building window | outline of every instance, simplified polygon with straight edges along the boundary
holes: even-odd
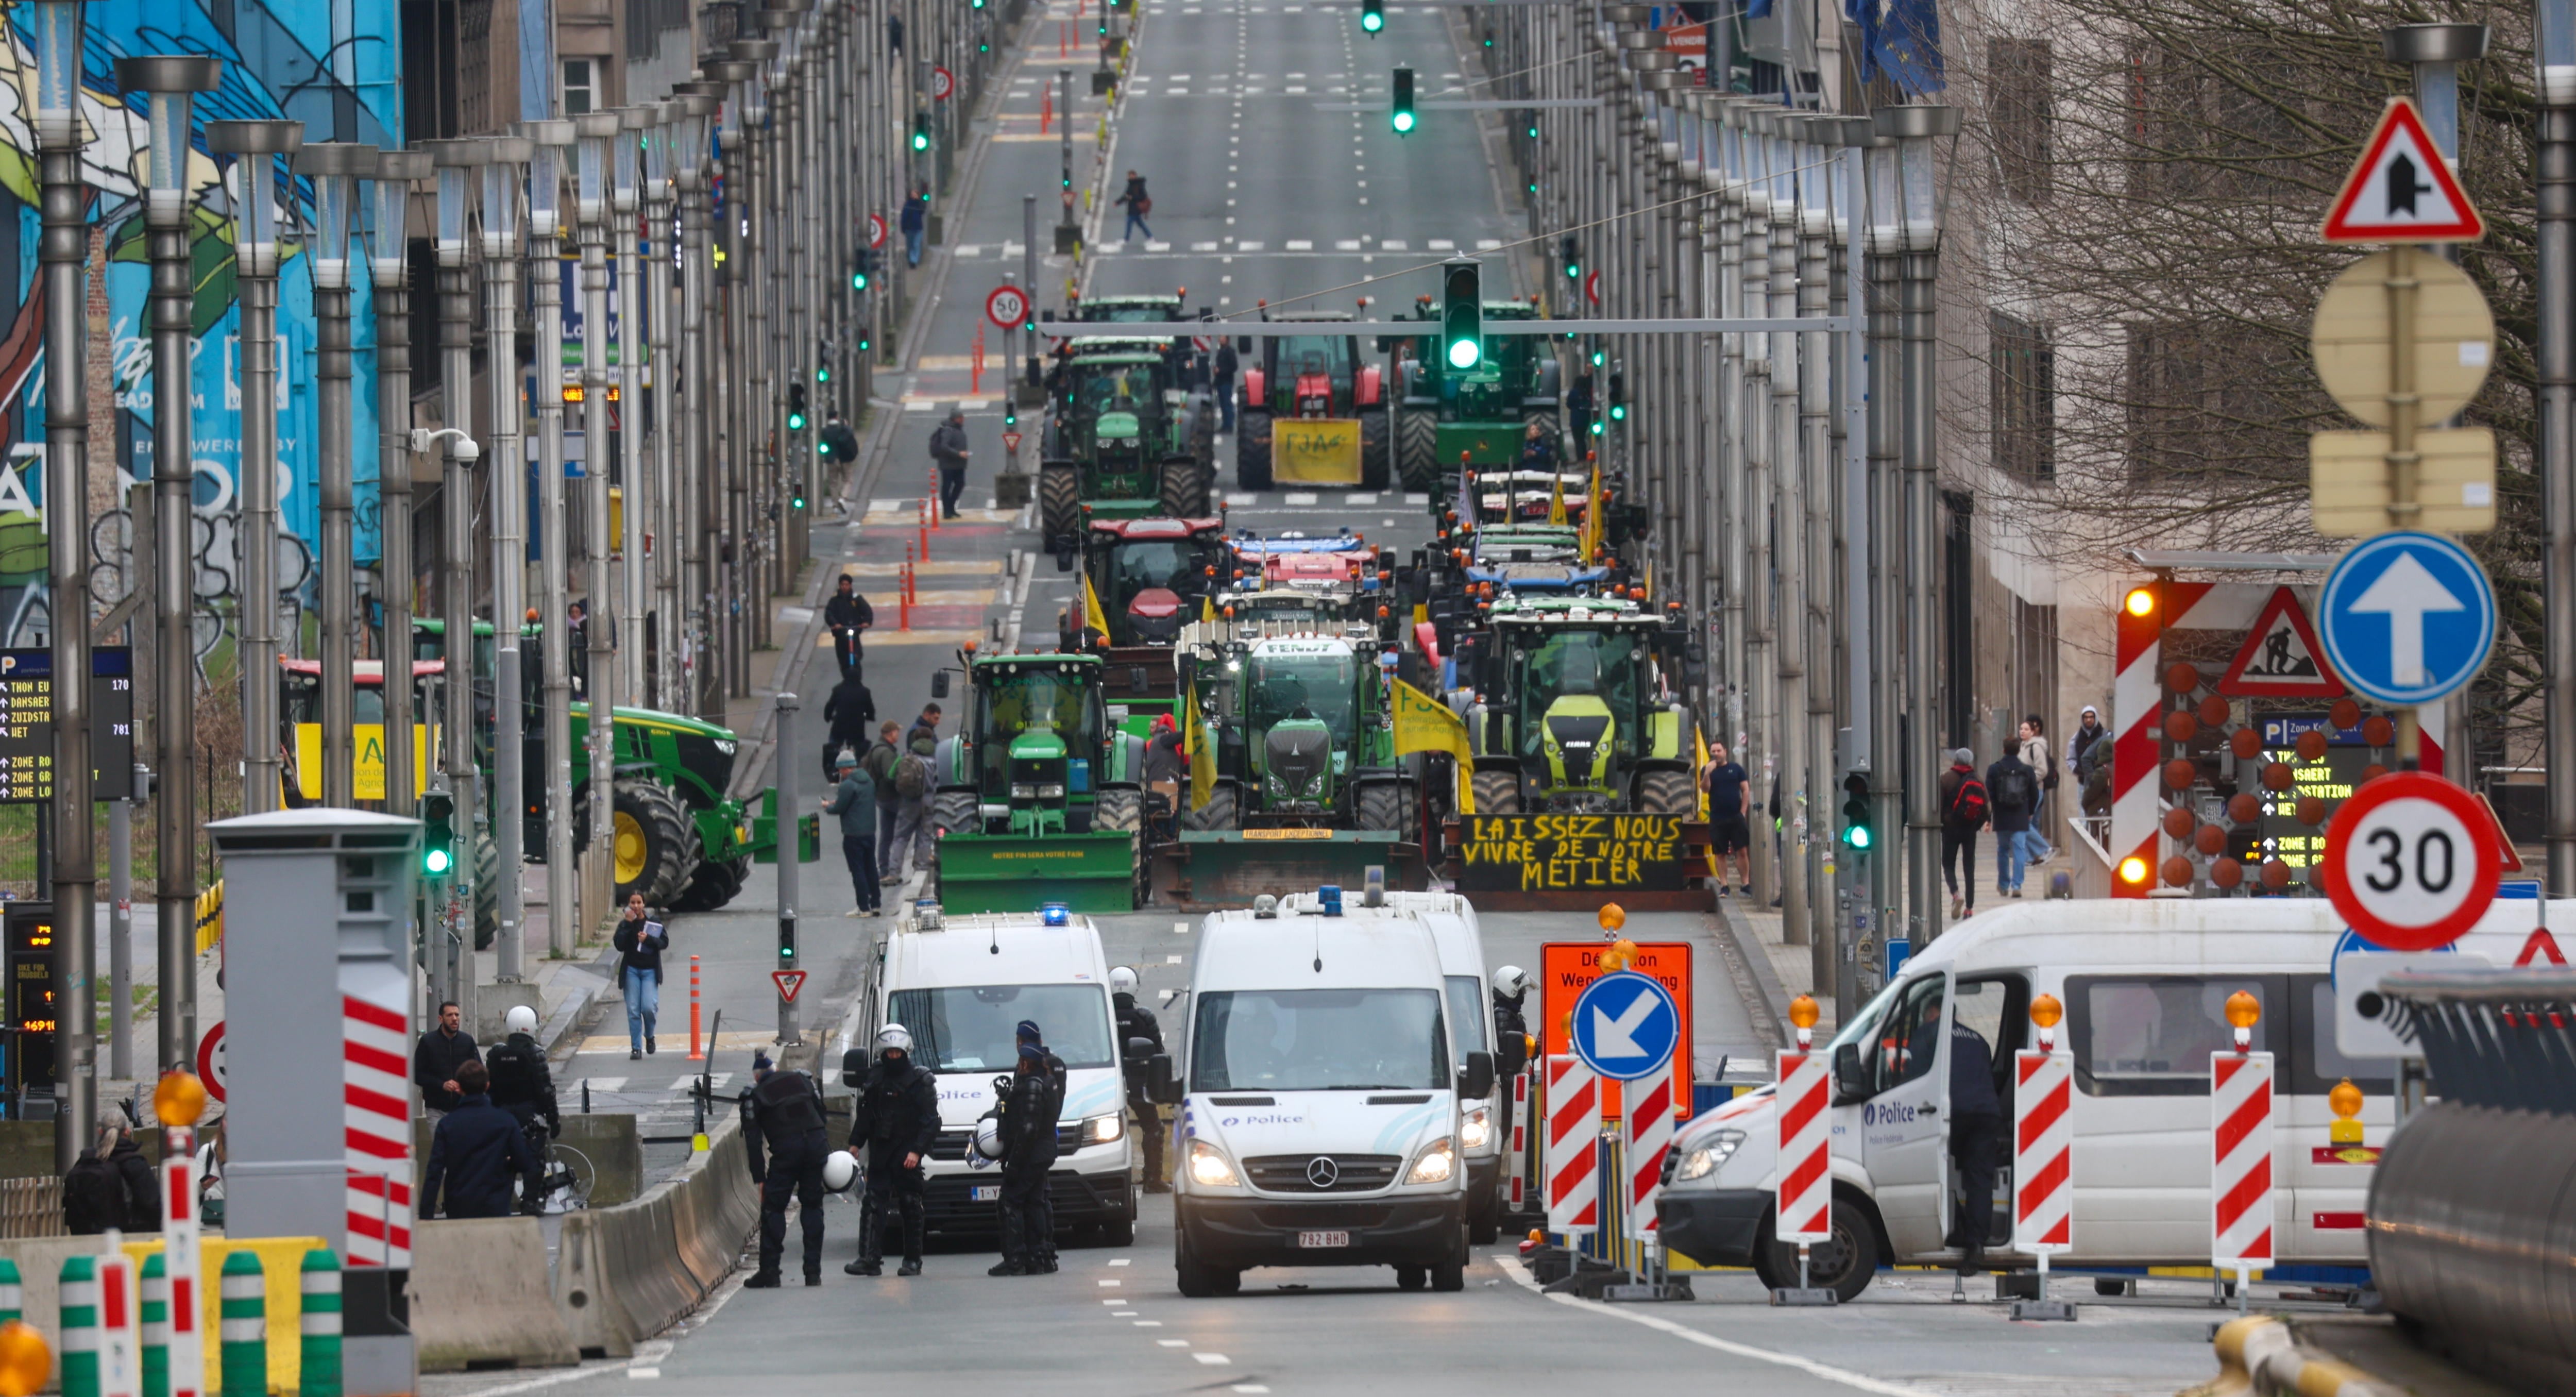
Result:
[[[1998,39],[1989,44],[1993,94],[1991,120],[1995,154],[2004,191],[2027,205],[2047,202],[2051,189],[2050,168],[2053,154],[2052,63],[2051,45],[2046,40]]]
[[[597,106],[596,77],[597,69],[595,60],[587,58],[567,58],[562,61],[562,116],[570,117],[591,113]]]
[[[2045,481],[2053,478],[2056,424],[2053,350],[2047,328],[2001,313],[1991,314],[1990,402],[1997,466],[2026,478]]]

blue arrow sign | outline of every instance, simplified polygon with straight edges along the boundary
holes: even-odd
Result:
[[[2421,532],[2393,532],[2375,536],[2348,552],[2330,572],[2320,597],[2319,636],[2332,670],[2354,691],[2382,703],[2410,705],[2433,701],[2465,685],[2483,668],[2493,647],[2498,619],[2493,587],[2482,566],[2461,545],[2445,537]]]
[[[1573,1010],[1572,1039],[1577,1055],[1602,1076],[1624,1081],[1647,1077],[1663,1069],[1676,1050],[1680,1020],[1674,997],[1660,982],[1633,972],[1616,972],[1597,979],[1579,995]]]

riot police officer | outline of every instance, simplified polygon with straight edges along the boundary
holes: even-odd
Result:
[[[900,1212],[905,1256],[897,1274],[907,1277],[921,1274],[925,1218],[923,1165],[940,1128],[935,1075],[911,1060],[912,1035],[902,1025],[890,1023],[878,1033],[876,1059],[863,1073],[850,1071],[845,1061],[845,1081],[856,1088],[848,1146],[854,1153],[865,1150],[866,1171],[858,1258],[844,1267],[848,1275],[881,1276],[884,1230],[889,1213]]]
[[[766,1054],[756,1054],[753,1065],[755,1085],[742,1098],[745,1140],[753,1181],[763,1187],[758,1270],[744,1284],[749,1288],[775,1288],[781,1284],[780,1268],[785,1240],[787,1208],[791,1191],[800,1203],[804,1246],[803,1272],[806,1286],[820,1286],[824,1223],[822,1203],[827,1145],[822,1094],[814,1079],[802,1071],[778,1070]]]
[[[1016,1025],[1017,1055],[1004,1112],[1005,1146],[999,1205],[1001,1261],[987,1273],[998,1277],[1051,1273],[1057,1269],[1053,1241],[1053,1222],[1047,1175],[1059,1153],[1057,1129],[1064,1097],[1065,1069],[1061,1060],[1045,1048],[1038,1024],[1026,1019]]]
[[[1138,973],[1132,968],[1118,965],[1110,973],[1121,1057],[1128,1100],[1141,1129],[1145,1165],[1144,1188],[1150,1192],[1169,1192],[1163,1164],[1164,1128],[1157,1106],[1147,1095],[1146,1069],[1149,1056],[1167,1051],[1156,1015],[1137,1001]],[[1151,1044],[1148,1050],[1134,1051],[1130,1046],[1139,1039]]]
[[[1494,1057],[1498,1079],[1506,1084],[1502,1092],[1501,1137],[1508,1144],[1513,1126],[1514,1098],[1508,1081],[1526,1068],[1528,1048],[1523,1002],[1529,983],[1528,973],[1519,967],[1505,964],[1493,975],[1491,994],[1495,1049]]]
[[[532,1215],[541,1214],[544,1206],[545,1142],[561,1133],[559,1106],[546,1056],[532,1036],[538,1020],[532,1008],[514,1005],[505,1015],[506,1041],[492,1049],[487,1058],[491,1103],[511,1115],[529,1142],[529,1163],[522,1177],[521,1211]]]

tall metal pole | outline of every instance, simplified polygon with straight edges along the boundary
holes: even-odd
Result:
[[[160,784],[153,801],[157,852],[156,935],[160,1007],[154,1065],[162,1070],[193,1057],[195,1042],[196,801],[192,389],[194,291],[186,155],[191,147],[192,94],[216,89],[221,79],[219,59],[157,55],[119,60],[116,76],[122,89],[149,93],[149,177],[144,203],[152,271],[150,313],[153,354],[153,507],[156,598],[153,719]]]
[[[2538,404],[2543,536],[2544,710],[2543,714],[2548,892],[2557,897],[2576,895],[2576,0],[2538,0],[2535,51],[2540,102],[2537,156]]]
[[[721,107],[721,82],[684,84],[674,150],[681,240],[680,287],[681,361],[676,372],[683,458],[688,464],[686,488],[678,498],[684,593],[689,620],[688,649],[691,683],[685,710],[708,716],[722,713],[721,666],[717,647],[713,538],[721,516],[722,465],[717,449],[718,372],[710,357],[707,333],[710,120]]]
[[[448,429],[467,436],[447,436],[444,474],[440,489],[440,556],[438,560],[440,612],[444,624],[440,770],[460,821],[460,854],[433,937],[433,961],[447,996],[457,1000],[469,1023],[474,1022],[472,941],[475,931],[480,858],[482,793],[474,754],[473,531],[473,463],[480,450],[463,449],[473,428],[471,343],[475,303],[470,232],[474,209],[476,169],[490,158],[486,140],[437,141],[431,147],[437,180],[435,244],[439,314],[441,417]]]
[[[321,564],[319,574],[321,630],[321,784],[323,804],[337,809],[355,807],[354,769],[356,580],[354,530],[353,358],[349,238],[357,216],[358,179],[373,175],[378,152],[374,146],[332,142],[302,146],[294,159],[295,172],[311,181],[316,225],[308,242],[316,319],[319,404]]]
[[[649,535],[650,584],[654,663],[648,701],[660,710],[687,711],[679,686],[685,634],[678,562],[680,508],[676,490],[675,445],[683,370],[674,357],[673,185],[670,148],[685,114],[685,102],[676,100],[657,106],[645,131],[643,201],[647,234],[642,250],[648,323],[652,441]]]
[[[526,603],[526,456],[523,444],[525,413],[516,353],[517,291],[522,272],[520,238],[521,179],[535,148],[526,136],[490,137],[487,160],[481,165],[481,244],[491,421],[487,453],[488,521],[492,543],[493,690],[493,792],[490,804],[496,850],[496,980],[507,985],[524,980],[524,832],[527,807],[524,744],[523,644]]]
[[[803,808],[800,795],[803,748],[795,739],[795,719],[801,702],[793,691],[775,694],[774,782],[777,790],[777,923],[780,953],[776,970],[797,970],[799,904],[799,830]],[[797,1003],[782,992],[778,1004],[778,1041],[792,1044],[801,1038]]]
[[[412,815],[417,800],[415,687],[409,678],[414,647],[412,636],[416,579],[412,480],[416,461],[410,446],[411,409],[410,298],[408,284],[409,207],[415,187],[435,173],[426,151],[386,151],[379,154],[370,192],[373,211],[369,269],[374,298],[375,352],[378,384],[380,537],[379,596],[383,616],[384,692],[387,812]]]
[[[563,175],[577,133],[572,120],[550,119],[523,124],[532,144],[527,228],[535,320],[534,404],[538,427],[540,593],[546,608],[540,631],[543,793],[549,955],[573,956],[578,944],[572,774],[570,640],[564,603],[569,594],[570,539],[566,509],[562,352],[562,289]]]
[[[585,415],[585,516],[588,610],[585,688],[588,752],[588,847],[581,853],[585,874],[596,887],[603,874],[613,880],[613,712],[620,691],[611,644],[610,427],[607,396],[611,380],[608,359],[611,147],[619,142],[622,123],[616,111],[589,113],[575,119],[578,140],[576,216],[580,243],[584,323],[582,372]]]
[[[1772,394],[1773,337],[1763,334],[1746,336],[1744,393],[1738,407],[1743,416],[1745,508],[1737,526],[1746,534],[1745,604],[1746,630],[1747,739],[1740,760],[1755,780],[1755,830],[1750,859],[1757,903],[1767,904],[1781,893],[1765,804],[1783,777],[1777,748],[1773,530],[1775,496]],[[1745,315],[1768,316],[1771,281],[1771,203],[1767,159],[1769,111],[1752,112],[1742,137],[1747,182],[1741,279]]]
[[[1799,875],[1807,887],[1813,989],[1818,996],[1833,994],[1837,983],[1838,953],[1833,890],[1823,875],[1835,846],[1832,765],[1835,700],[1830,629],[1833,548],[1827,525],[1833,511],[1834,456],[1831,439],[1830,335],[1823,321],[1829,309],[1831,208],[1826,193],[1829,168],[1816,128],[1825,127],[1839,140],[1837,118],[1802,118],[1795,150],[1798,170],[1796,314],[1817,327],[1801,336],[1798,409],[1803,481],[1803,503],[1794,521],[1801,533],[1803,598],[1792,616],[1804,658],[1805,708],[1791,719],[1805,725],[1803,770],[1805,855]]]
[[[615,143],[611,174],[611,225],[614,239],[619,421],[616,436],[616,477],[624,502],[617,541],[618,691],[629,702],[643,702],[645,695],[644,601],[646,589],[645,535],[651,496],[644,451],[647,417],[642,391],[643,299],[638,253],[641,186],[639,141],[657,114],[651,106],[618,108],[622,130]],[[607,334],[605,322],[595,328],[585,325],[585,340]]]

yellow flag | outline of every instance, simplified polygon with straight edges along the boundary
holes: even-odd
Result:
[[[1585,502],[1585,515],[1579,536],[1582,561],[1590,563],[1601,545],[1603,528],[1599,468],[1596,460],[1592,470],[1590,483]]]
[[[1106,637],[1111,633],[1096,592],[1087,573],[1082,579],[1082,592],[1085,627],[1087,631]]]
[[[1461,813],[1475,814],[1470,777],[1474,757],[1464,720],[1441,702],[1408,683],[1394,680],[1392,696],[1394,745],[1397,754],[1438,750],[1452,754],[1456,766],[1458,807]]]
[[[1212,597],[1202,597],[1202,615],[1200,619],[1204,623],[1213,624],[1217,619]]]
[[[1188,758],[1191,784],[1191,809],[1204,808],[1211,798],[1217,775],[1215,757],[1208,743],[1194,680],[1184,697],[1184,751]]]
[[[1551,472],[1551,499],[1548,524],[1561,526],[1567,523],[1566,504],[1561,472]]]

